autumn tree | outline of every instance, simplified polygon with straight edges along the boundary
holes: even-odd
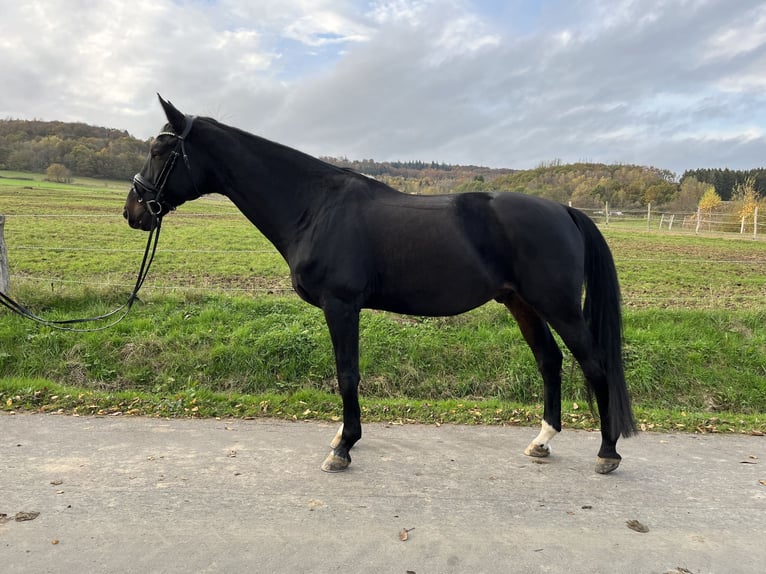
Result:
[[[746,222],[754,218],[755,211],[758,205],[759,197],[753,177],[748,177],[744,182],[736,185],[732,194],[732,199],[735,203],[737,210],[737,215],[740,220],[745,219]]]
[[[46,180],[59,183],[71,183],[71,174],[67,167],[59,163],[53,163],[46,169]]]
[[[721,206],[722,202],[721,198],[715,190],[714,186],[709,186],[702,196],[698,204],[699,209],[703,213],[707,213],[709,226],[709,230],[711,225],[712,212],[716,209]]]
[[[694,177],[687,176],[681,181],[678,194],[673,204],[676,209],[688,211],[696,209],[703,195],[712,186],[698,180]]]

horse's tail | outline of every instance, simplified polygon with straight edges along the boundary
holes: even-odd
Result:
[[[568,211],[582,233],[585,244],[585,298],[583,312],[590,331],[594,346],[599,357],[606,376],[609,398],[609,415],[613,438],[617,438],[620,434],[626,438],[637,431],[624,374],[622,351],[622,325],[620,288],[613,258],[605,239],[591,219],[583,213],[570,207]]]

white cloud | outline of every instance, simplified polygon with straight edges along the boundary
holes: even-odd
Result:
[[[734,16],[734,20],[724,24],[721,29],[710,37],[707,43],[706,58],[711,60],[724,59],[729,59],[761,49],[766,45],[766,5],[760,4],[740,15]]]
[[[404,22],[416,25],[420,24],[419,18],[426,7],[433,3],[433,0],[384,0],[372,2],[369,14],[378,24],[386,24]]]
[[[335,12],[329,11],[317,11],[304,16],[285,27],[285,36],[297,40],[309,46],[320,46],[328,44],[341,44],[347,42],[362,42],[368,40],[371,33],[370,28],[355,22]]]
[[[765,123],[766,8],[758,0],[662,1],[604,0],[497,3],[489,0],[392,0],[368,2],[348,0],[142,0],[97,2],[41,0],[26,2],[0,1],[0,76],[3,80],[0,116],[74,120],[127,129],[139,137],[148,137],[163,123],[154,94],[159,91],[189,113],[205,114],[318,155],[429,160],[523,168],[554,158],[648,164],[680,170],[697,167],[753,167],[764,164],[762,127]]]

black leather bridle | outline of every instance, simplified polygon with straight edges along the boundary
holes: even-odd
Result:
[[[186,124],[182,134],[164,131],[157,136],[168,136],[176,138],[177,142],[154,182],[147,179],[140,173],[134,174],[132,188],[138,199],[138,203],[143,205],[150,214],[159,221],[163,215],[176,208],[162,197],[168,179],[179,157],[183,157],[184,163],[191,178],[191,167],[185,147],[185,140],[191,130],[194,120],[194,116],[186,116]]]

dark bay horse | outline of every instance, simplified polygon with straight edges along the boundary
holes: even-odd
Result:
[[[323,309],[334,349],[338,382],[343,404],[343,423],[321,468],[329,472],[345,470],[351,462],[349,452],[362,434],[358,399],[359,367],[359,314],[365,308],[428,316],[456,315],[495,299],[511,311],[534,355],[544,382],[544,418],[540,432],[524,452],[537,458],[550,455],[549,441],[561,430],[561,352],[550,330],[554,328],[581,366],[600,413],[602,439],[595,470],[605,475],[618,467],[621,459],[615,448],[619,436],[631,436],[636,430],[623,371],[620,293],[613,259],[606,243],[594,223],[580,211],[547,200],[509,192],[412,197],[355,172],[330,165],[298,151],[208,119],[186,116],[160,97],[168,123],[151,145],[150,155],[129,191],[124,213],[131,227],[150,231],[168,211],[203,194],[218,193],[228,197],[273,244],[289,265],[294,289],[304,301]]]

